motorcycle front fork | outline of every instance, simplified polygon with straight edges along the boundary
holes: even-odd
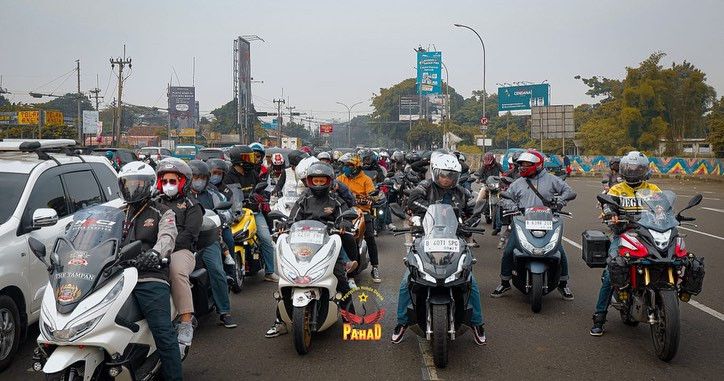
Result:
[[[455,312],[455,306],[453,294],[451,289],[449,289],[451,303],[449,304],[448,313],[449,328],[448,333],[451,340],[455,340],[456,331],[455,330],[455,320],[454,316]],[[431,305],[429,301],[430,297],[430,289],[428,289],[428,294],[426,304],[427,309],[426,314],[426,340],[431,340],[432,334],[432,310]]]

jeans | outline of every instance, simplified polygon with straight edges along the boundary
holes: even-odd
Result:
[[[218,242],[214,242],[213,244],[199,251],[208,273],[211,285],[213,298],[216,305],[217,309],[220,314],[226,314],[230,312],[230,306],[228,288],[226,280],[226,274],[223,266],[221,249]]]
[[[275,270],[274,263],[274,245],[266,219],[262,213],[254,213],[257,229],[257,236],[265,267],[265,274],[273,274]]]
[[[403,275],[399,290],[397,312],[397,324],[408,325],[409,321],[407,314],[407,308],[411,303],[411,296],[408,287],[410,273],[408,268]],[[470,321],[471,325],[475,326],[484,324],[482,306],[480,302],[480,294],[477,282],[473,276],[471,280],[471,290],[469,300],[469,305],[472,310],[472,315]]]
[[[512,278],[512,274],[514,263],[514,249],[517,245],[517,235],[515,227],[513,227],[512,232],[509,237],[507,244],[504,250],[501,262],[501,271],[500,275],[502,280],[509,280]],[[569,277],[567,257],[562,243],[560,247],[561,258],[560,262],[561,268],[560,282],[568,281]]]
[[[166,380],[182,380],[182,368],[179,347],[176,330],[174,329],[171,318],[170,295],[170,286],[164,283],[155,281],[138,282],[133,292],[140,309],[148,324],[155,342],[161,361],[162,370]]]
[[[234,246],[235,246],[234,242],[233,235],[230,228],[228,227],[227,227],[222,230],[222,238],[230,253],[231,254],[235,253],[234,252]]]
[[[496,209],[496,213],[493,217],[493,228],[499,230],[502,228],[502,210],[503,209],[498,206]]]
[[[604,269],[601,278],[601,285],[598,298],[595,309],[595,314],[606,314],[612,297],[612,288],[609,273],[607,269]],[[618,235],[614,235],[609,249],[609,257],[616,257],[620,240]]]
[[[368,253],[370,258],[370,262],[373,267],[377,267],[379,262],[378,257],[378,250],[376,242],[374,235],[374,227],[372,226],[374,219],[369,214],[365,214],[365,218],[366,226],[364,234],[364,238],[367,244],[368,248]]]

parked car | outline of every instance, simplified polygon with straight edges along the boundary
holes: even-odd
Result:
[[[224,160],[230,160],[225,150],[221,148],[204,148],[200,150],[196,156],[196,159],[205,161],[209,159],[216,158]]]
[[[6,329],[0,335],[0,371],[8,367],[27,333],[27,327],[39,320],[43,293],[48,281],[46,266],[33,255],[28,243],[28,237],[34,237],[51,249],[57,237],[64,234],[66,226],[72,221],[74,213],[89,206],[100,204],[116,207],[122,206],[116,173],[107,160],[99,155],[68,155],[62,149],[77,144],[72,140],[6,140],[0,142],[0,192],[4,200],[0,204],[0,295],[0,329]]]
[[[96,148],[90,153],[94,156],[106,156],[106,152],[110,151],[114,153],[113,160],[118,164],[119,168],[128,163],[133,161],[137,161],[138,158],[135,152],[131,150],[122,148]]]
[[[177,145],[173,156],[187,161],[195,159],[200,150],[204,147],[203,146],[197,145]]]
[[[164,158],[173,156],[173,152],[167,148],[159,147],[144,147],[136,151],[139,158],[144,157],[142,158],[149,157],[155,161],[158,161]]]

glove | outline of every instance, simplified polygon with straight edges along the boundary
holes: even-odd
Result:
[[[152,249],[142,253],[137,257],[136,262],[136,268],[140,271],[147,271],[156,269],[160,268],[160,254]]]

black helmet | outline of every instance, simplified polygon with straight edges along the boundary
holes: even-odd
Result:
[[[188,164],[192,171],[192,176],[210,177],[210,169],[208,164],[200,160],[192,160],[188,162]]]
[[[394,151],[391,157],[392,161],[397,162],[404,164],[405,162],[405,156],[403,152],[398,150],[399,151]]]
[[[426,151],[422,154],[421,159],[427,161],[428,163],[431,159],[432,155],[432,151],[428,151],[430,150]]]
[[[213,171],[215,169],[221,169],[224,173],[224,174],[229,170],[228,165],[226,161],[222,159],[214,158],[207,160],[207,164],[209,168],[209,171]]]
[[[228,152],[232,165],[236,165],[238,164],[243,166],[246,164],[253,165],[256,163],[255,154],[253,150],[248,146],[241,145],[237,145],[232,147]]]
[[[334,170],[330,165],[322,162],[316,162],[311,164],[307,170],[306,175],[305,182],[308,188],[310,189],[314,196],[319,197],[327,195],[332,185],[334,177]]]
[[[418,161],[421,160],[421,157],[419,153],[417,152],[411,152],[406,155],[406,161],[409,163],[413,163]]]
[[[609,162],[609,168],[618,172],[619,171],[619,167],[621,162],[621,158],[615,157],[616,158],[612,158]]]
[[[288,155],[288,159],[290,166],[296,167],[302,159],[303,159],[310,156],[306,153],[298,150],[292,150]]]

